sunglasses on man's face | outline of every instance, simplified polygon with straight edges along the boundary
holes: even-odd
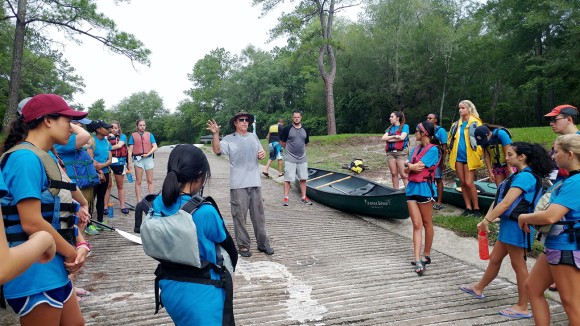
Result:
[[[549,119],[550,124],[551,123],[555,123],[559,120],[566,119],[566,117],[553,117]]]
[[[249,118],[238,118],[238,122],[249,122]]]

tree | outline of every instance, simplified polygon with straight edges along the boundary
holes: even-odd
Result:
[[[7,133],[10,122],[16,117],[16,109],[18,101],[18,94],[21,83],[22,63],[27,28],[33,29],[40,38],[52,28],[63,33],[69,38],[82,44],[80,37],[88,37],[102,43],[112,51],[125,56],[134,62],[149,64],[150,50],[144,48],[143,43],[130,34],[118,30],[114,21],[108,18],[101,13],[97,12],[97,0],[62,0],[57,2],[49,0],[4,0],[5,15],[2,20],[15,20],[15,27],[12,64],[10,79],[8,101],[8,109],[5,114],[3,122],[3,130]],[[127,0],[118,0],[119,3]]]
[[[336,134],[336,125],[334,95],[334,84],[336,76],[336,58],[333,46],[333,24],[336,13],[345,8],[355,6],[354,1],[344,0],[301,0],[292,13],[284,14],[279,18],[280,23],[270,32],[274,38],[284,34],[295,34],[306,26],[310,25],[313,21],[318,20],[320,28],[318,32],[320,37],[316,43],[319,45],[318,56],[317,62],[320,74],[324,82],[327,120],[327,133],[330,135]],[[262,12],[264,16],[285,0],[253,0],[253,5],[262,5]]]

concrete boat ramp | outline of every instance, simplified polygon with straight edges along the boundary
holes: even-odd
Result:
[[[486,299],[478,300],[458,290],[460,285],[478,281],[487,263],[478,261],[476,240],[457,237],[449,231],[437,229],[435,233],[436,241],[432,255],[433,262],[421,278],[415,274],[411,265],[412,247],[410,221],[386,221],[346,214],[315,202],[311,207],[300,204],[298,190],[292,188],[289,207],[281,206],[283,190],[279,180],[263,179],[263,196],[271,244],[277,253],[269,257],[252,247],[252,258],[240,258],[235,277],[234,309],[237,325],[488,325],[492,324],[533,325],[533,320],[516,320],[500,316],[498,311],[515,303],[517,299],[516,286],[509,272],[509,261],[501,268],[508,273],[492,282],[485,292]],[[154,271],[156,262],[144,254],[141,246],[132,243],[114,232],[105,231],[89,239],[94,252],[74,284],[93,292],[80,303],[87,325],[173,325],[164,309],[154,316]],[[225,159],[208,154],[212,170],[212,177],[204,193],[215,198],[233,235],[229,202],[229,162]],[[162,147],[155,156],[155,190],[161,189],[170,147]],[[116,209],[112,224],[122,230],[133,231],[133,212],[123,216],[116,201]],[[553,325],[567,325],[568,321],[560,303],[549,299]],[[0,311],[0,325],[18,325],[12,311]],[[129,191],[128,201],[134,203],[132,184],[125,184]]]

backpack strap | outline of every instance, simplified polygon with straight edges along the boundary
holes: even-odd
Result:
[[[451,151],[454,145],[455,136],[457,131],[459,121],[457,121],[453,123],[450,129],[451,139],[448,145],[449,147],[449,151]]]

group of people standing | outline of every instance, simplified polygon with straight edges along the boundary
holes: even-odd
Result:
[[[149,191],[152,192],[152,171],[153,163],[146,160],[156,149],[154,137],[146,132],[144,120],[137,121],[137,131],[128,139],[122,134],[120,125],[116,120],[109,124],[102,120],[86,120],[88,113],[72,110],[60,96],[52,94],[40,94],[24,100],[19,105],[19,116],[13,122],[2,147],[0,183],[0,193],[2,204],[2,219],[0,227],[0,255],[2,259],[2,269],[3,297],[18,315],[22,325],[35,325],[47,323],[80,325],[84,323],[79,307],[77,294],[88,294],[85,290],[73,286],[74,275],[82,266],[92,249],[82,233],[97,234],[94,224],[85,229],[90,222],[92,213],[96,209],[97,221],[106,224],[103,220],[112,183],[110,173],[115,175],[122,212],[128,214],[129,210],[125,207],[124,176],[129,166],[134,160],[137,186],[145,169],[148,177]],[[147,142],[142,137],[149,137]]]
[[[481,280],[475,284],[463,285],[460,289],[478,299],[484,298],[483,290],[498,274],[503,259],[509,255],[516,276],[519,294],[517,303],[500,311],[501,315],[511,318],[534,318],[538,325],[549,325],[549,309],[543,293],[548,288],[559,290],[563,305],[572,325],[580,322],[580,305],[576,299],[580,296],[580,200],[571,189],[580,167],[580,137],[577,127],[578,109],[570,105],[557,106],[545,116],[553,131],[561,136],[557,138],[550,153],[541,145],[522,142],[513,142],[510,132],[500,126],[483,124],[472,101],[464,100],[458,104],[459,120],[454,122],[447,138],[445,130],[438,125],[438,115],[429,113],[427,120],[418,124],[415,132],[417,144],[412,150],[408,150],[408,138],[409,128],[401,111],[394,111],[390,117],[391,125],[382,138],[386,143],[387,158],[392,175],[394,188],[399,188],[399,174],[406,189],[407,203],[413,226],[414,266],[416,274],[423,275],[427,265],[432,263],[430,254],[434,235],[432,219],[432,209],[441,209],[442,184],[440,171],[444,166],[445,155],[449,154],[449,166],[457,173],[466,207],[461,216],[469,216],[483,219],[477,226],[479,230],[488,233],[490,224],[499,219],[499,236],[491,254],[489,264]],[[474,184],[476,170],[486,163],[490,181],[495,182],[498,188],[494,203],[488,212],[482,212],[479,207],[477,190]],[[525,259],[538,228],[543,225],[553,225],[543,230],[544,250],[529,275]],[[547,191],[551,195],[547,208],[536,209],[536,204],[544,192],[544,178],[554,183]],[[531,305],[533,314],[528,311],[528,301]],[[425,238],[423,248],[423,229]]]

